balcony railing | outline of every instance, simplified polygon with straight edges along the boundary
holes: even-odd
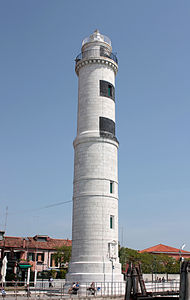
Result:
[[[111,59],[118,64],[118,60],[116,54],[114,53],[104,52],[100,50],[102,49],[90,49],[92,50],[88,50],[81,53],[77,56],[75,60],[77,64],[80,60],[87,58],[91,58],[104,57]]]

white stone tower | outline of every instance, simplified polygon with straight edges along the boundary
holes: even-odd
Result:
[[[72,231],[72,256],[67,277],[68,282],[78,281],[82,284],[89,282],[123,282],[123,277],[118,257],[118,147],[118,143],[115,133],[115,78],[118,67],[117,58],[112,52],[111,41],[107,37],[102,35],[96,30],[91,36],[83,40],[82,45],[82,52],[76,59],[76,65],[75,70],[78,77],[78,113],[77,136],[74,142],[75,157],[74,164],[73,218]]]

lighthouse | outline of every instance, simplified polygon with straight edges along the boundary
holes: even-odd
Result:
[[[75,71],[78,77],[78,106],[77,129],[77,135],[73,143],[74,147],[74,170],[73,193],[72,245],[72,255],[67,276],[67,282],[80,282],[80,284],[84,284],[88,282],[99,282],[104,283],[123,282],[123,276],[121,273],[121,267],[118,256],[118,148],[119,144],[115,132],[115,105],[117,102],[115,95],[115,78],[118,68],[118,64],[117,57],[112,52],[111,42],[109,38],[101,34],[96,30],[93,34],[83,40],[81,52],[76,59]]]

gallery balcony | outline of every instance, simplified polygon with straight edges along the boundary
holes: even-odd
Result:
[[[75,60],[76,64],[83,59],[92,58],[97,58],[101,57],[104,58],[108,58],[112,60],[117,64],[118,64],[118,60],[116,54],[114,53],[109,53],[109,51],[102,51],[101,48],[99,49],[93,49],[84,51],[77,56]]]

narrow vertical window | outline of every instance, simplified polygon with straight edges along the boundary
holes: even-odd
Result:
[[[108,85],[108,96],[111,97],[112,97],[112,86],[110,85]]]
[[[113,191],[113,183],[114,182],[110,181],[110,192],[112,195]]]
[[[109,82],[102,80],[100,80],[100,96],[106,97],[110,98],[115,101],[115,89],[113,85]]]
[[[110,54],[111,54],[107,48],[103,46],[100,46],[100,56],[106,57],[110,58]]]
[[[110,217],[110,229],[113,229],[114,227],[114,216],[112,214]]]
[[[113,120],[103,117],[99,117],[99,123],[100,135],[102,131],[103,132],[107,132],[113,134],[115,137],[115,122]]]

